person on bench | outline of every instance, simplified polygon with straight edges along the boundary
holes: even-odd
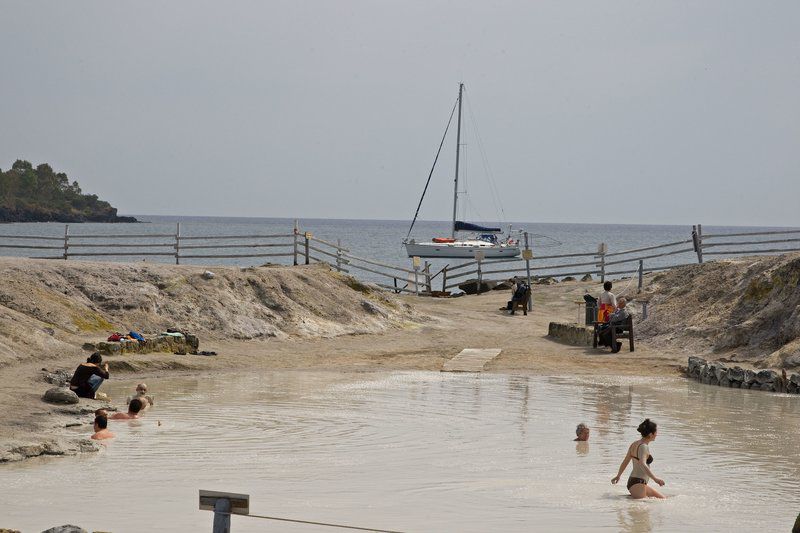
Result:
[[[617,309],[609,315],[608,323],[599,325],[598,329],[599,341],[599,345],[611,347],[613,352],[618,352],[621,348],[622,343],[617,341],[617,346],[611,346],[612,334],[611,328],[620,326],[626,322],[630,315],[626,308],[627,300],[622,297],[617,300]]]

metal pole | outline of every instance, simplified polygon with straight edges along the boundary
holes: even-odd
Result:
[[[298,226],[298,222],[295,218],[294,222],[293,235],[293,265],[296,266],[298,265],[298,245],[297,238],[299,230]]]
[[[67,224],[65,225],[64,234],[64,247],[63,258],[65,261],[68,260],[68,247],[69,229],[69,225]]]
[[[455,239],[455,227],[457,215],[458,185],[459,172],[460,152],[461,123],[462,107],[462,96],[464,84],[459,82],[458,107],[457,134],[456,155],[454,189],[453,225],[452,228],[451,237]]]
[[[643,287],[643,260],[639,260],[638,284],[638,291],[636,292],[641,292],[641,291]]]
[[[525,258],[526,266],[527,284],[530,289],[531,287],[531,295],[527,303],[528,311],[532,311],[532,286],[531,282],[530,261],[529,256],[527,253]],[[527,231],[524,234],[524,238],[525,250],[529,250],[529,235]]]
[[[215,501],[214,513],[213,528],[212,533],[230,533],[230,515],[231,505],[230,500],[224,498],[220,498]]]
[[[181,264],[179,263],[180,255],[180,222],[177,222],[176,228],[175,245],[175,265]]]
[[[305,239],[305,264],[308,265],[310,264],[310,248],[309,250],[310,243],[309,234],[307,231],[304,235]]]

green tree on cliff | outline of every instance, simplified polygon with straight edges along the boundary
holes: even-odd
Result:
[[[16,160],[9,171],[4,172],[0,171],[0,221],[95,221],[112,222],[123,221],[130,222],[136,220],[129,217],[118,217],[116,209],[107,202],[99,199],[95,194],[83,194],[77,181],[70,182],[66,173],[56,173],[49,164],[44,163],[34,167],[30,162],[23,160]]]

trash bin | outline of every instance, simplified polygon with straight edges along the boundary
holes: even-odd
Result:
[[[596,319],[598,311],[598,300],[589,294],[585,294],[583,297],[586,303],[585,308],[585,325],[592,325]]]

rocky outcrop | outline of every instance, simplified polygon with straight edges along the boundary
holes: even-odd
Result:
[[[548,330],[548,336],[571,345],[582,346],[591,346],[593,342],[593,329],[573,323],[555,322],[550,322]]]
[[[698,357],[689,357],[686,372],[687,376],[705,384],[736,388],[800,394],[800,374],[793,374],[788,377],[784,369],[781,374],[773,370],[766,369],[757,371],[736,366],[730,367],[721,362],[710,362]]]
[[[52,440],[40,443],[17,443],[9,445],[7,449],[0,451],[0,463],[18,461],[29,458],[41,456],[56,456],[75,455],[79,453],[85,453],[99,451],[101,445],[96,441],[87,438],[76,441],[72,441]]]
[[[194,335],[188,334],[184,337],[160,336],[146,339],[144,342],[134,341],[106,342],[100,342],[95,344],[93,349],[104,355],[114,355],[130,353],[150,353],[161,352],[165,353],[186,352],[193,352],[199,350],[199,339]]]

